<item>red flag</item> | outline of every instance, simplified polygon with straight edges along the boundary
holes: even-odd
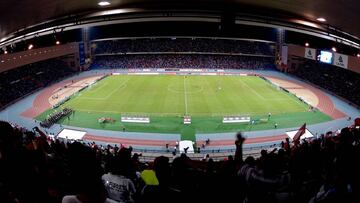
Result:
[[[306,127],[306,123],[304,123],[299,129],[296,134],[295,134],[293,138],[293,142],[297,144],[300,142],[300,138],[304,133],[305,135]]]

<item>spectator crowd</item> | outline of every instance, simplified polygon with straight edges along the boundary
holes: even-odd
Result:
[[[93,54],[100,54],[127,53],[150,52],[192,52],[215,53],[240,54],[265,55],[275,56],[275,45],[271,43],[258,41],[253,41],[229,39],[196,38],[134,38],[132,39],[105,40],[92,42],[92,50]]]
[[[289,139],[282,141],[281,148],[270,151],[262,150],[258,159],[251,156],[246,157],[244,161],[242,151],[245,138],[239,132],[235,141],[236,153],[221,161],[214,161],[210,156],[201,161],[189,159],[184,153],[171,161],[163,156],[159,156],[152,162],[139,162],[139,154],[133,153],[131,148],[126,148],[122,146],[102,146],[97,144],[55,139],[48,136],[35,126],[34,131],[29,131],[16,125],[0,121],[0,202],[32,202],[94,203],[111,202],[241,202],[253,203],[266,202],[270,203],[275,202],[312,203],[359,202],[360,165],[356,161],[360,153],[360,148],[359,144],[360,132],[358,128],[352,126],[344,128],[338,133],[329,132],[313,139],[304,140],[300,143],[292,144]]]
[[[241,40],[227,39],[197,38],[136,38],[132,39],[123,39],[94,41],[91,45],[94,61],[91,68],[122,68],[126,69],[145,68],[173,68],[218,69],[263,69],[274,68],[274,57],[275,53],[274,44],[266,42]]]
[[[49,60],[43,61],[15,68],[4,72],[0,72],[0,109],[13,101],[38,89],[46,86],[57,81],[62,78],[68,76],[74,72],[66,66],[65,63],[58,59],[51,59]]]
[[[142,54],[138,55],[127,55],[105,56],[96,56],[91,68],[96,69],[115,69],[119,68],[126,69],[138,69],[157,68],[161,69],[166,68],[180,68],[203,69],[254,69],[258,70],[267,69],[274,69],[273,57],[236,56],[220,55],[187,55],[149,54]]]
[[[310,60],[307,60],[303,63],[292,73],[296,76],[308,81],[332,92],[346,99],[351,102],[360,106],[360,74],[335,66]]]

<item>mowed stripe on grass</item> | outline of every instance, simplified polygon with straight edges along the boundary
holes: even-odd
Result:
[[[228,114],[248,114],[253,115],[266,114],[270,112],[274,114],[290,112],[302,112],[307,111],[307,106],[301,102],[295,97],[277,89],[257,76],[167,76],[163,75],[157,76],[128,76],[111,76],[101,81],[79,94],[64,105],[79,111],[94,112],[101,112],[147,114],[152,114],[168,116],[171,115],[183,115],[187,114],[193,116],[215,115]]]

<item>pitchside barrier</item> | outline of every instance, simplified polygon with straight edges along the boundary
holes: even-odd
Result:
[[[224,116],[223,119],[223,123],[249,123],[251,120],[250,116]]]
[[[121,116],[121,122],[136,123],[150,123],[150,117],[146,116]]]

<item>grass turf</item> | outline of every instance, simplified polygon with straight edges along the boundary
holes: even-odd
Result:
[[[75,115],[61,120],[60,123],[75,126],[108,130],[121,130],[125,127],[126,131],[147,132],[182,133],[182,139],[189,139],[194,140],[195,133],[229,132],[241,130],[246,131],[272,129],[277,122],[279,128],[292,127],[297,127],[306,122],[310,124],[331,120],[331,118],[320,112],[309,112],[307,105],[294,96],[276,88],[271,84],[256,76],[173,76],[169,75],[147,76],[137,76],[123,75],[121,76],[109,76],[76,95],[60,107],[70,107],[76,110]],[[249,115],[256,120],[255,125],[243,124],[222,124],[223,115]],[[119,122],[121,114],[132,114],[149,115],[151,119],[151,124],[143,124],[123,123]],[[115,123],[100,124],[97,120],[101,117],[111,117],[115,119]],[[190,126],[183,125],[182,115],[189,115],[193,118]],[[43,120],[50,110],[40,115],[36,119]],[[271,119],[267,120],[269,111],[272,115]]]

